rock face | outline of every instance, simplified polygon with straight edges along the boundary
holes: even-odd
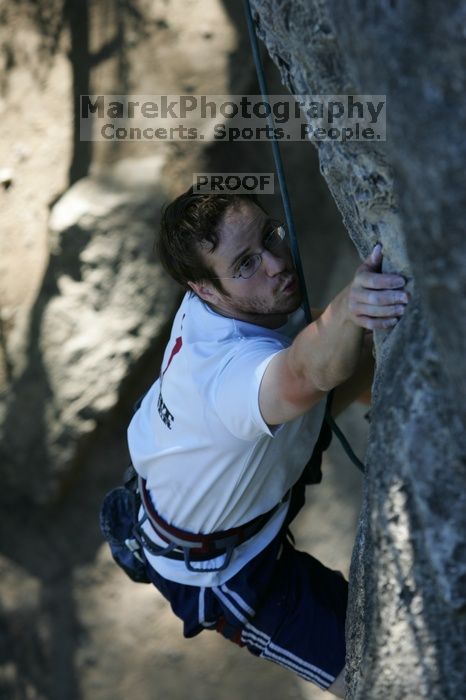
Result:
[[[86,438],[117,403],[125,386],[125,380],[149,350],[172,316],[179,295],[175,284],[168,279],[154,259],[150,259],[161,205],[168,197],[162,184],[156,185],[164,159],[158,157],[145,160],[123,160],[106,172],[80,180],[53,207],[50,222],[50,260],[36,303],[9,339],[9,354],[14,360],[12,380],[0,403],[1,446],[0,461],[5,487],[2,491],[2,501],[15,500],[19,494],[35,503],[48,502],[54,498]]]
[[[364,502],[352,562],[347,637],[348,698],[360,700],[443,700],[464,697],[466,670],[464,659],[466,632],[466,524],[464,412],[465,379],[466,253],[463,230],[466,207],[464,172],[466,112],[464,101],[465,85],[464,2],[451,2],[440,7],[431,1],[410,3],[319,0],[284,1],[252,0],[258,32],[281,71],[283,82],[294,94],[387,94],[387,143],[317,143],[321,168],[344,219],[348,232],[363,258],[377,240],[383,242],[386,270],[398,270],[407,277],[412,299],[403,319],[391,333],[376,332],[377,370],[373,393],[372,422],[366,459],[367,471]]]

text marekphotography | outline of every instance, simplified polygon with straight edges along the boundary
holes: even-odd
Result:
[[[304,140],[325,141],[386,141],[386,95],[271,95],[268,102],[255,95],[80,95],[80,139],[84,141],[147,141],[151,142],[180,141],[300,141]]]

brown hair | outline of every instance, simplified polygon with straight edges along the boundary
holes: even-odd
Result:
[[[168,273],[185,288],[189,289],[188,281],[195,282],[209,279],[216,288],[225,293],[220,280],[212,279],[213,271],[205,261],[201,253],[202,245],[206,240],[210,245],[210,252],[214,251],[219,241],[219,228],[228,210],[243,201],[259,205],[255,196],[251,194],[240,194],[230,195],[194,193],[193,187],[162,208],[160,232],[156,247],[160,261]]]

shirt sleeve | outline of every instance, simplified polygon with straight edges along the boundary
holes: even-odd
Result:
[[[211,387],[211,396],[214,409],[224,425],[235,437],[250,441],[264,434],[273,437],[281,426],[269,427],[262,417],[259,406],[259,395],[260,385],[266,369],[269,363],[276,354],[284,349],[280,343],[273,339],[248,340],[244,338],[235,348],[225,355],[220,367],[213,380]]]

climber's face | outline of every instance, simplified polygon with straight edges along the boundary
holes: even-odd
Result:
[[[277,328],[285,323],[288,315],[297,309],[301,302],[301,294],[289,247],[283,229],[255,204],[242,200],[228,208],[219,228],[219,241],[215,250],[203,249],[203,257],[213,272],[212,276],[222,280],[222,290],[217,289],[209,280],[190,284],[191,288],[214,309],[223,315],[270,328]]]

